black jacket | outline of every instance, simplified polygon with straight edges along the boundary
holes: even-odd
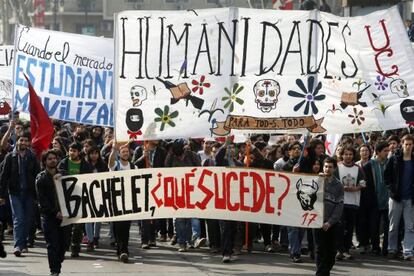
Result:
[[[57,196],[56,189],[54,183],[53,177],[48,171],[44,170],[37,175],[36,182],[36,189],[38,200],[39,210],[42,215],[53,216],[55,217],[60,210]]]
[[[361,192],[360,207],[364,207],[368,209],[368,210],[372,208],[377,209],[378,207],[377,197],[376,192],[376,187],[375,176],[373,172],[372,160],[363,166],[364,175],[365,175],[366,184],[366,188],[361,190]]]
[[[386,164],[384,174],[384,180],[385,184],[389,187],[390,193],[390,197],[398,202],[401,201],[401,195],[400,178],[401,172],[404,166],[403,153],[401,149],[396,151],[396,153],[389,158]],[[412,191],[411,198],[414,205],[414,177],[411,181]],[[412,155],[411,158],[413,166],[413,172],[414,170],[414,155]]]
[[[223,145],[218,151],[216,154],[215,159],[216,166],[229,166],[229,164],[226,153],[227,149],[227,145]],[[243,166],[243,164],[239,161],[233,158],[233,162],[235,163],[235,166]]]
[[[165,166],[165,162],[167,154],[165,150],[162,147],[158,146],[155,148],[155,152],[154,154],[152,167],[156,168],[160,168]],[[136,165],[139,168],[146,168],[146,163],[144,158],[140,158],[143,156],[143,147],[141,146],[135,149],[133,156],[132,163]]]
[[[69,163],[69,157],[65,157],[58,165],[58,172],[63,175],[68,175]],[[85,174],[94,172],[93,171],[93,169],[91,165],[86,161],[82,158],[81,160],[80,169],[80,174]]]
[[[2,170],[0,176],[0,197],[4,198],[7,196],[7,192],[12,195],[20,195],[21,191],[20,183],[19,178],[19,161],[18,152],[14,151],[7,154],[2,164]],[[35,198],[36,196],[35,181],[36,177],[40,170],[39,164],[34,154],[29,150],[27,150],[27,191],[29,195]]]

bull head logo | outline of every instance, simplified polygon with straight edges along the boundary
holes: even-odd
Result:
[[[296,194],[299,201],[303,210],[306,211],[310,211],[314,209],[314,207],[313,206],[317,199],[317,192],[319,188],[319,187],[318,183],[313,180],[311,184],[303,183],[302,179],[299,179],[296,184],[297,192]]]

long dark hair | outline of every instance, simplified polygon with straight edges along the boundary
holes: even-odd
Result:
[[[108,171],[108,167],[105,163],[103,159],[102,160],[101,152],[98,146],[92,146],[88,151],[86,156],[86,160],[95,168],[96,168],[98,172],[103,172]],[[90,158],[90,154],[97,152],[99,156],[96,164],[94,165],[91,163]]]

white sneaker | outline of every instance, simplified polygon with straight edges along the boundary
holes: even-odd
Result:
[[[199,248],[204,246],[206,243],[206,238],[200,238],[196,240],[194,246],[195,248]]]
[[[224,257],[223,255],[222,262],[225,263],[229,263],[231,259],[231,257],[227,255],[225,255]]]

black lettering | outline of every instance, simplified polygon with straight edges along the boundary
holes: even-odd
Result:
[[[277,62],[278,62],[282,52],[283,42],[281,33],[279,29],[276,25],[276,24],[271,23],[265,21],[260,23],[263,24],[262,35],[261,53],[260,64],[259,74],[256,74],[256,76],[259,76],[267,73],[271,71],[273,71],[274,66],[276,66]],[[266,33],[267,27],[272,27],[276,32],[278,37],[279,43],[279,48],[277,56],[274,62],[268,69],[264,67],[264,57],[265,49]]]
[[[121,192],[120,190],[116,190],[116,184],[117,182],[121,182],[121,179],[119,178],[115,178],[115,177],[111,179],[111,193],[112,201],[114,216],[118,216],[122,215],[122,211],[118,209],[117,202],[117,196],[121,196]]]
[[[322,64],[325,50],[324,37],[324,31],[322,26],[320,22],[319,21],[310,19],[306,21],[310,23],[310,27],[308,45],[307,67],[307,74],[314,74],[319,73],[320,68]],[[314,35],[317,39],[319,36],[314,34],[314,28],[315,24],[318,27],[321,34],[321,39],[322,51],[321,58],[318,65],[316,67],[318,55],[317,51],[319,50],[318,43],[313,41],[314,37]],[[316,66],[312,71],[311,64],[312,51],[312,47],[313,45],[316,51],[315,56],[315,62],[314,66]],[[329,33],[328,38],[329,40],[329,37],[330,33]]]
[[[203,28],[202,33],[201,35],[198,49],[194,64],[193,71],[192,75],[196,75],[196,69],[200,53],[206,53],[207,55],[210,70],[209,74],[214,74],[214,71],[212,65],[209,47],[208,37],[206,28],[207,24],[208,23],[204,23],[202,24]],[[202,45],[204,40],[205,40],[205,50],[201,50]],[[217,62],[220,63],[220,60]]]
[[[98,217],[103,217],[104,211],[104,207],[101,203],[99,210],[98,209],[95,202],[94,190],[94,186],[96,186],[96,188],[100,188],[100,185],[98,180],[93,180],[89,187],[89,194],[91,206],[97,218]]]
[[[351,60],[353,64],[354,68],[354,72],[350,74],[348,74],[345,72],[346,66],[347,68],[345,61],[342,61],[341,64],[341,68],[343,75],[347,78],[351,78],[355,77],[358,71],[358,68],[356,63],[352,56],[349,53],[347,49],[347,45],[344,33],[347,28],[348,30],[348,36],[351,36],[351,30],[348,25],[347,23],[343,28],[342,33],[343,40],[344,42],[345,52]]]
[[[81,197],[78,195],[74,195],[72,194],[78,180],[76,177],[68,177],[63,179],[62,180],[62,184],[65,202],[66,209],[68,210],[69,218],[76,217],[81,203]],[[72,211],[71,204],[72,200],[73,201],[75,202],[73,210]]]
[[[189,23],[184,23],[184,30],[181,35],[179,39],[177,39],[177,37],[173,29],[173,25],[172,24],[167,26],[168,30],[168,37],[167,58],[167,76],[163,77],[165,78],[173,78],[170,74],[170,62],[171,38],[171,34],[173,34],[175,41],[177,45],[177,47],[185,36],[185,49],[184,58],[185,62],[187,60],[188,50],[188,29],[191,24]],[[183,78],[188,78],[187,71],[187,67],[185,67],[184,70],[184,74]]]
[[[305,75],[303,67],[303,61],[301,44],[300,37],[300,32],[299,27],[300,21],[293,21],[293,25],[289,40],[287,46],[287,47],[282,64],[280,70],[278,74],[281,75],[283,74],[283,70],[289,53],[298,54],[300,55],[300,62],[302,75]],[[293,38],[296,32],[297,32],[298,42],[298,50],[290,50]]]
[[[218,22],[219,27],[218,46],[218,56],[217,69],[216,76],[221,76],[220,69],[221,71],[221,64],[220,59],[221,61],[221,53],[222,47],[221,43],[222,35],[223,32],[232,50],[231,72],[230,76],[234,76],[234,67],[236,43],[236,37],[238,19],[232,19],[233,25],[233,32],[232,41],[230,38],[226,30],[223,25],[224,25],[224,22]]]
[[[95,214],[92,210],[90,201],[89,196],[88,187],[87,183],[82,183],[82,218],[84,218],[88,217],[88,210],[92,218],[96,217],[95,216]]]
[[[141,207],[138,206],[137,197],[138,194],[140,194],[141,190],[140,188],[136,186],[137,182],[137,180],[141,178],[141,175],[131,176],[131,189],[132,203],[132,207],[133,213],[140,213],[141,211]]]
[[[325,73],[324,78],[331,79],[334,77],[330,75],[329,76],[327,67],[329,58],[329,53],[331,53],[335,54],[336,52],[337,51],[333,48],[329,48],[329,43],[328,45],[331,35],[331,28],[332,26],[337,27],[339,27],[339,23],[337,22],[328,22],[328,34],[326,42],[326,51],[325,64],[324,69],[325,67]]]

